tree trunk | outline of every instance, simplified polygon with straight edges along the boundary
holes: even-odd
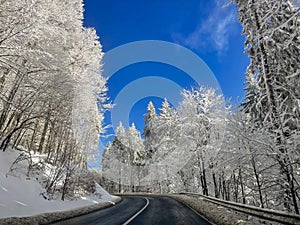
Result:
[[[44,126],[43,129],[41,136],[40,142],[39,144],[38,151],[39,153],[43,153],[43,149],[45,140],[46,138],[46,134],[48,130],[49,121],[50,117],[49,112],[46,119],[45,120]]]
[[[237,180],[234,170],[233,172],[233,179],[234,193],[235,202],[238,202],[238,189],[239,185],[238,178]]]
[[[246,201],[244,189],[244,185],[242,175],[242,171],[240,167],[239,170],[239,176],[240,180],[239,178],[241,187],[242,195],[242,200],[243,204],[246,204]]]
[[[12,103],[19,88],[25,76],[25,74],[20,73],[22,72],[17,72],[15,81],[10,91],[7,101],[4,102],[3,108],[2,112],[0,116],[0,129],[1,131],[4,125],[8,115],[11,108]]]
[[[212,174],[214,186],[215,194],[215,198],[219,198],[220,195],[217,182],[216,180],[216,176],[214,172]]]
[[[35,124],[31,138],[30,145],[29,144],[29,149],[34,151],[34,153],[36,153],[36,149],[35,140],[38,127],[39,120],[37,119]]]
[[[257,185],[259,196],[261,207],[262,208],[264,208],[263,195],[262,196],[261,184],[258,172],[257,171],[254,155],[252,155],[251,161],[255,177]]]

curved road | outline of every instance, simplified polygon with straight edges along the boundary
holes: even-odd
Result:
[[[88,214],[52,224],[59,225],[128,225],[180,225],[209,225],[211,224],[198,214],[182,203],[174,199],[168,197],[152,196],[122,196],[122,201],[114,206],[107,208]]]

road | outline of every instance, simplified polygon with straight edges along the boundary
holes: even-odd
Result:
[[[198,214],[182,203],[174,199],[168,197],[152,196],[122,196],[122,201],[114,206],[107,208],[85,215],[58,222],[52,224],[59,225],[128,225],[180,225],[211,225],[207,221]]]

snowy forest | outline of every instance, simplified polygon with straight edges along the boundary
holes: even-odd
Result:
[[[28,176],[36,176],[40,181],[45,189],[44,198],[51,199],[59,192],[62,200],[66,197],[72,198],[87,192],[91,193],[95,187],[87,163],[92,161],[99,155],[98,148],[99,135],[103,130],[102,125],[103,113],[107,105],[105,105],[106,81],[101,75],[101,60],[103,55],[100,43],[94,29],[83,27],[83,4],[81,0],[68,1],[52,0],[39,1],[23,0],[0,0],[0,141],[1,157],[5,157],[6,151],[13,149],[21,152],[11,166],[8,173],[12,174],[26,161]]]
[[[215,90],[209,88],[201,87],[182,91],[182,101],[177,109],[171,107],[166,98],[160,109],[156,109],[150,101],[142,135],[133,125],[127,131],[120,122],[112,143],[108,142],[103,155],[102,164],[104,176],[115,179],[104,179],[104,187],[113,192],[131,192],[140,191],[160,193],[189,192],[201,193],[223,199],[256,206],[283,210],[299,214],[300,194],[300,65],[299,49],[300,45],[299,12],[299,6],[296,1],[282,0],[273,1],[235,0],[238,12],[239,20],[242,25],[245,38],[244,49],[250,60],[245,76],[244,100],[237,105],[233,105]],[[175,173],[171,173],[173,165],[180,163],[174,158],[167,157],[170,151],[179,154],[184,152],[190,156],[180,170]],[[148,166],[155,163],[156,169]],[[158,163],[164,161],[163,167]]]
[[[112,142],[105,147],[102,159],[102,185],[111,192],[143,192],[160,193],[195,192],[245,204],[288,211],[299,214],[300,200],[300,50],[299,8],[298,1],[288,0],[234,0],[245,38],[244,49],[250,60],[247,70],[240,76],[245,76],[244,100],[237,105],[233,104],[216,90],[208,87],[198,87],[182,90],[182,100],[176,109],[165,99],[160,108],[155,108],[152,102],[149,102],[142,134],[137,130],[134,124],[126,130],[120,122]],[[102,77],[102,48],[95,30],[83,26],[83,0],[49,0],[38,1],[27,0],[0,0],[0,157],[4,157],[9,151],[18,151],[18,156],[12,164],[7,174],[16,175],[20,165],[25,165],[28,178],[33,177],[41,183],[44,188],[42,195],[45,199],[73,199],[87,193],[93,193],[96,187],[94,181],[101,176],[90,170],[88,163],[96,162],[100,153],[98,147],[99,137],[105,130],[103,124],[104,112],[112,107],[107,96],[106,78]]]

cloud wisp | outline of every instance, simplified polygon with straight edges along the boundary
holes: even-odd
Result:
[[[220,56],[228,49],[230,35],[234,30],[235,26],[237,23],[237,14],[235,9],[233,5],[225,7],[222,6],[219,1],[215,1],[215,3],[209,14],[206,18],[200,20],[199,24],[194,31],[187,35],[179,34],[173,34],[173,40],[177,43],[182,44],[196,50],[207,49],[209,48],[217,51]]]

